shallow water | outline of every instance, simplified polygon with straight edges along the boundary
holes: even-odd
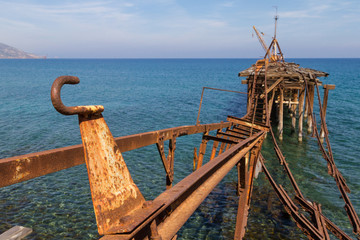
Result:
[[[247,91],[236,74],[254,63],[255,59],[47,59],[43,60],[0,60],[0,158],[8,157],[81,143],[77,117],[59,115],[51,105],[50,90],[53,80],[60,75],[76,75],[82,82],[76,86],[63,86],[62,97],[65,105],[78,105],[101,104],[105,107],[104,116],[114,136],[121,136],[183,125],[195,124],[202,86]],[[33,228],[29,239],[99,239],[93,211],[87,176],[86,167],[83,165],[0,189],[0,233],[17,224]],[[360,119],[359,103],[360,59],[295,59],[302,66],[329,72],[331,76],[322,81],[328,84],[336,84],[336,89],[330,92],[327,114],[327,122],[336,163],[352,191],[350,197],[356,210],[360,212],[360,167],[358,163]],[[334,181],[327,173],[326,164],[319,151],[315,140],[306,134],[303,143],[298,143],[296,133],[290,132],[289,119],[285,123],[284,141],[279,144],[303,193],[307,198],[321,203],[323,212],[349,234],[353,232],[343,207],[344,205]],[[233,237],[237,207],[236,186],[236,172],[234,169],[209,196],[179,232],[179,239],[228,239]],[[285,213],[264,176],[261,173],[255,184],[245,239],[307,239]],[[147,199],[152,199],[165,189],[165,174],[155,145],[124,153],[124,158],[137,185]],[[226,119],[227,115],[242,116],[246,109],[246,99],[244,95],[206,90],[200,119],[202,123],[218,122]],[[175,183],[192,172],[193,147],[200,143],[201,136],[178,137],[175,155]],[[264,143],[262,152],[266,159],[268,167],[275,179],[291,192],[291,188],[274,156],[269,137]]]

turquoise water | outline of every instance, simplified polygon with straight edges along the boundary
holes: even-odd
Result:
[[[66,106],[100,104],[105,106],[104,116],[114,136],[121,136],[183,125],[195,124],[202,86],[247,91],[236,74],[254,63],[256,59],[48,59],[43,60],[0,60],[0,158],[8,157],[81,143],[77,116],[62,116],[53,109],[50,99],[50,87],[55,78],[62,75],[74,75],[80,78],[80,84],[75,86],[63,86],[62,99]],[[29,239],[98,239],[85,165],[72,168],[0,189],[0,233],[17,224],[33,228]],[[360,166],[358,162],[360,122],[360,113],[358,103],[360,99],[360,59],[297,59],[293,61],[304,66],[328,72],[330,76],[322,82],[336,85],[336,89],[330,92],[327,115],[327,120],[335,161],[352,191],[350,197],[356,210],[360,213]],[[303,143],[298,143],[296,133],[290,132],[289,121],[284,121],[289,130],[285,131],[284,140],[280,145],[304,195],[310,199],[321,203],[323,212],[349,234],[353,231],[343,208],[344,204],[333,179],[327,174],[326,163],[322,158],[315,140],[306,134]],[[236,185],[236,171],[232,171],[196,211],[179,233],[179,239],[232,239],[237,208]],[[246,239],[307,239],[284,212],[264,175],[260,174],[255,183]],[[152,199],[165,189],[165,174],[155,146],[150,146],[123,154],[135,181],[146,198]],[[202,124],[226,120],[227,115],[242,116],[246,109],[246,100],[243,94],[223,93],[206,90],[201,117]],[[201,136],[178,137],[175,155],[175,183],[192,171],[193,147],[198,147]],[[271,142],[268,138],[263,144],[263,153],[273,176],[291,192],[290,186],[274,157]]]

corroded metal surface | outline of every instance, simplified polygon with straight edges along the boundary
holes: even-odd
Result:
[[[41,176],[85,163],[84,153],[82,144],[45,151],[18,156],[2,159],[0,159],[0,187],[7,186]],[[156,144],[159,138],[161,138],[165,141],[170,139],[174,135],[179,137],[184,136],[201,133],[207,131],[211,131],[229,127],[233,123],[227,122],[217,123],[194,126],[183,126],[143,133],[114,138],[121,152],[124,152],[151,145],[152,144]]]
[[[6,186],[84,163],[87,167],[93,204],[99,233],[106,239],[174,239],[178,231],[201,203],[230,170],[237,165],[238,175],[237,193],[239,198],[234,239],[242,239],[245,233],[254,179],[261,167],[288,213],[310,239],[329,239],[328,229],[339,239],[352,239],[322,214],[321,204],[309,202],[302,194],[291,172],[270,128],[270,115],[276,93],[281,93],[278,101],[280,112],[285,102],[296,115],[296,104],[304,105],[296,101],[300,89],[300,97],[304,100],[305,89],[310,128],[319,141],[319,145],[324,157],[328,163],[329,174],[334,177],[345,203],[345,209],[356,234],[360,234],[360,221],[347,194],[350,190],[334,162],[325,121],[325,112],[321,105],[317,76],[328,76],[324,72],[300,68],[296,65],[278,61],[274,63],[265,57],[257,62],[253,67],[239,74],[248,77],[248,106],[246,115],[241,118],[228,115],[227,122],[199,125],[199,119],[203,94],[205,89],[217,90],[240,93],[241,92],[204,87],[202,93],[196,125],[179,127],[121,137],[114,139],[101,113],[104,109],[103,106],[80,106],[68,107],[62,104],[60,93],[63,84],[79,84],[79,78],[71,76],[62,76],[56,79],[51,89],[51,99],[56,110],[65,115],[78,114],[80,130],[83,144],[79,145],[4,159],[0,159],[0,187]],[[139,189],[133,181],[121,152],[123,152],[147,146],[155,143],[166,174],[166,190],[152,201],[146,201]],[[176,143],[178,137],[202,133],[202,140],[199,148],[194,148],[194,172],[173,186]],[[264,160],[260,152],[265,135],[270,130],[274,145],[275,153],[288,176],[295,192],[295,197],[293,200],[284,188],[276,183],[266,168]],[[322,130],[326,141],[326,147],[321,143],[313,108],[315,86],[318,94]],[[213,141],[209,161],[203,165],[208,143]],[[168,154],[165,153],[165,140],[169,143]],[[311,219],[300,211],[301,207],[308,212]],[[284,100],[285,93],[293,97]],[[272,43],[280,48],[275,38]],[[297,83],[288,83],[294,79]],[[283,60],[282,54],[278,60]],[[286,92],[286,88],[292,90]]]
[[[139,189],[133,181],[120,151],[100,111],[93,111],[94,106],[88,106],[80,112],[77,107],[71,107],[61,106],[61,112],[67,115],[75,113],[79,114],[79,124],[84,150],[94,208],[99,232],[107,238],[113,238],[115,234],[122,239],[138,238],[163,239],[172,239],[180,228],[212,190],[221,180],[247,153],[251,151],[251,158],[245,183],[246,189],[241,196],[246,198],[246,207],[249,208],[254,171],[258,154],[263,140],[266,127],[260,127],[252,123],[241,127],[248,136],[230,129],[239,123],[223,123],[204,128],[199,125],[188,128],[189,132],[166,131],[161,134],[157,133],[158,138],[154,139],[164,166],[167,178],[167,190],[152,202],[146,202]],[[196,160],[198,170],[181,181],[172,188],[174,157],[176,142],[176,137],[188,134],[191,131],[198,131],[203,128],[203,137],[199,152],[199,156]],[[216,141],[226,145],[222,145],[217,157],[203,166],[202,163],[208,141]],[[60,90],[62,85],[68,83],[78,83],[77,79],[69,76],[56,79],[51,92],[58,92],[57,98],[54,98],[55,108],[61,105]],[[169,152],[167,158],[164,151],[164,140],[169,140]],[[209,135],[210,129],[217,125],[217,137]],[[231,133],[219,131],[226,126]],[[244,229],[243,227],[240,234],[243,235]]]
[[[83,114],[83,115],[88,114],[94,114],[102,112],[104,109],[104,107],[100,105],[92,106],[80,106],[68,107],[63,104],[61,100],[61,89],[64,84],[78,84],[80,81],[78,77],[72,76],[59,76],[54,82],[51,89],[51,100],[55,109],[62,114],[66,115]]]
[[[145,200],[140,191],[133,181],[120,151],[114,140],[112,135],[105,121],[101,115],[93,116],[89,118],[79,114],[79,122],[81,135],[84,147],[86,164],[87,166],[92,197],[99,234],[107,234],[110,228],[119,224],[119,216],[124,216],[137,209],[142,207]]]

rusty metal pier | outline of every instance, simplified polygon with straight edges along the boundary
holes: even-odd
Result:
[[[276,116],[279,135],[279,141],[283,139],[283,123],[284,107],[288,107],[292,117],[292,128],[296,127],[296,116],[298,116],[298,138],[301,142],[303,135],[303,120],[307,119],[308,129],[318,141],[320,150],[328,164],[328,172],[334,179],[345,205],[345,209],[355,234],[360,235],[360,220],[348,196],[350,191],[343,176],[337,168],[332,152],[325,118],[329,90],[334,89],[335,85],[323,85],[318,77],[326,77],[328,73],[306,68],[301,68],[296,64],[286,62],[275,37],[266,52],[265,56],[248,69],[239,73],[239,77],[247,77],[241,82],[247,85],[247,93],[238,93],[247,95],[247,113],[242,117],[228,116],[226,122],[199,124],[202,96],[200,102],[198,119],[195,125],[177,127],[127,136],[114,138],[102,114],[104,107],[100,105],[66,107],[61,100],[61,89],[64,84],[77,84],[81,81],[76,76],[60,76],[54,82],[51,89],[51,98],[54,108],[61,114],[78,116],[82,145],[73,146],[8,158],[0,160],[0,187],[4,187],[85,163],[87,168],[93,205],[99,234],[103,240],[128,239],[177,239],[176,234],[207,196],[232,169],[236,168],[238,173],[237,184],[238,206],[234,239],[240,239],[244,237],[251,200],[254,178],[259,172],[263,171],[285,209],[303,232],[311,239],[330,239],[330,234],[340,239],[352,239],[322,213],[321,204],[313,202],[303,195],[294,177],[278,144],[272,126]],[[132,177],[122,153],[150,145],[155,145],[164,169],[166,190],[154,199],[145,199]],[[178,138],[194,134],[202,134],[201,142],[194,149],[193,159],[194,171],[174,186],[174,165]],[[266,161],[261,154],[261,148],[265,137],[271,138],[279,162],[289,178],[292,188],[286,190],[282,185],[277,184],[266,167]],[[320,129],[315,118],[314,109],[315,96],[317,94],[320,112]],[[324,100],[320,100],[319,85],[324,87]],[[204,87],[202,97],[205,89],[227,91],[227,90]],[[295,194],[293,199],[289,194],[290,190]]]
[[[55,108],[61,113],[67,115],[78,114],[80,130],[84,146],[79,145],[4,159],[0,160],[0,186],[3,187],[84,163],[87,167],[92,197],[99,234],[105,236],[101,239],[171,239],[176,238],[176,233],[211,191],[233,167],[237,166],[239,175],[238,192],[240,198],[238,220],[236,231],[237,240],[243,236],[251,197],[253,181],[259,156],[262,143],[268,128],[262,125],[257,125],[243,119],[229,116],[227,122],[200,125],[184,126],[117,138],[113,137],[101,113],[105,109],[101,106],[84,106],[68,107],[62,104],[60,95],[61,87],[65,84],[79,84],[79,78],[71,76],[62,76],[55,80],[51,90],[52,101]],[[146,200],[134,182],[121,153],[153,144],[156,144],[166,175],[166,190],[156,198],[152,200]],[[198,152],[194,151],[194,172],[173,186],[175,150],[177,138],[183,136],[202,133],[202,140]],[[203,165],[206,148],[209,142],[213,142],[210,159],[207,163]],[[169,143],[168,154],[164,150],[165,142]]]

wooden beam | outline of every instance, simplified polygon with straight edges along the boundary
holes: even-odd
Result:
[[[325,85],[323,85],[323,87],[324,89],[333,90],[335,89],[335,85],[329,84]]]
[[[256,125],[258,124],[253,124],[242,119],[236,118],[237,117],[228,116],[227,120],[236,124],[245,125],[243,126],[252,127],[255,129],[261,130],[268,131],[268,128],[264,126]]]
[[[329,90],[333,90],[335,89],[335,85],[324,85],[323,87],[324,89],[323,104],[322,108],[324,120],[325,122],[326,115],[326,111],[327,107],[328,99]],[[321,129],[320,138],[323,139],[324,137],[324,133],[325,135],[324,130],[322,126]]]
[[[273,84],[267,89],[266,93],[268,93],[274,89],[277,85],[281,83],[281,82],[285,79],[282,77],[280,78]]]
[[[305,89],[301,89],[303,90],[300,90],[299,103],[299,113],[298,132],[298,139],[301,143],[302,139],[303,126],[304,110],[304,103],[305,93]]]
[[[282,140],[283,138],[283,112],[284,96],[284,92],[283,88],[279,88],[279,94],[280,98],[279,107],[279,113],[278,120],[279,120],[278,124],[279,136],[279,140]]]
[[[309,92],[308,96],[310,101],[306,104],[311,104],[308,107],[308,118],[307,122],[308,126],[308,130],[307,128],[308,133],[311,133],[312,131],[312,116],[310,110],[312,109],[313,111],[314,97],[314,89],[315,91],[314,85],[309,85]]]
[[[295,129],[296,127],[296,119],[297,107],[294,103],[291,107],[292,117],[292,128]],[[295,90],[293,93],[293,99],[295,102],[298,101],[298,90]]]

